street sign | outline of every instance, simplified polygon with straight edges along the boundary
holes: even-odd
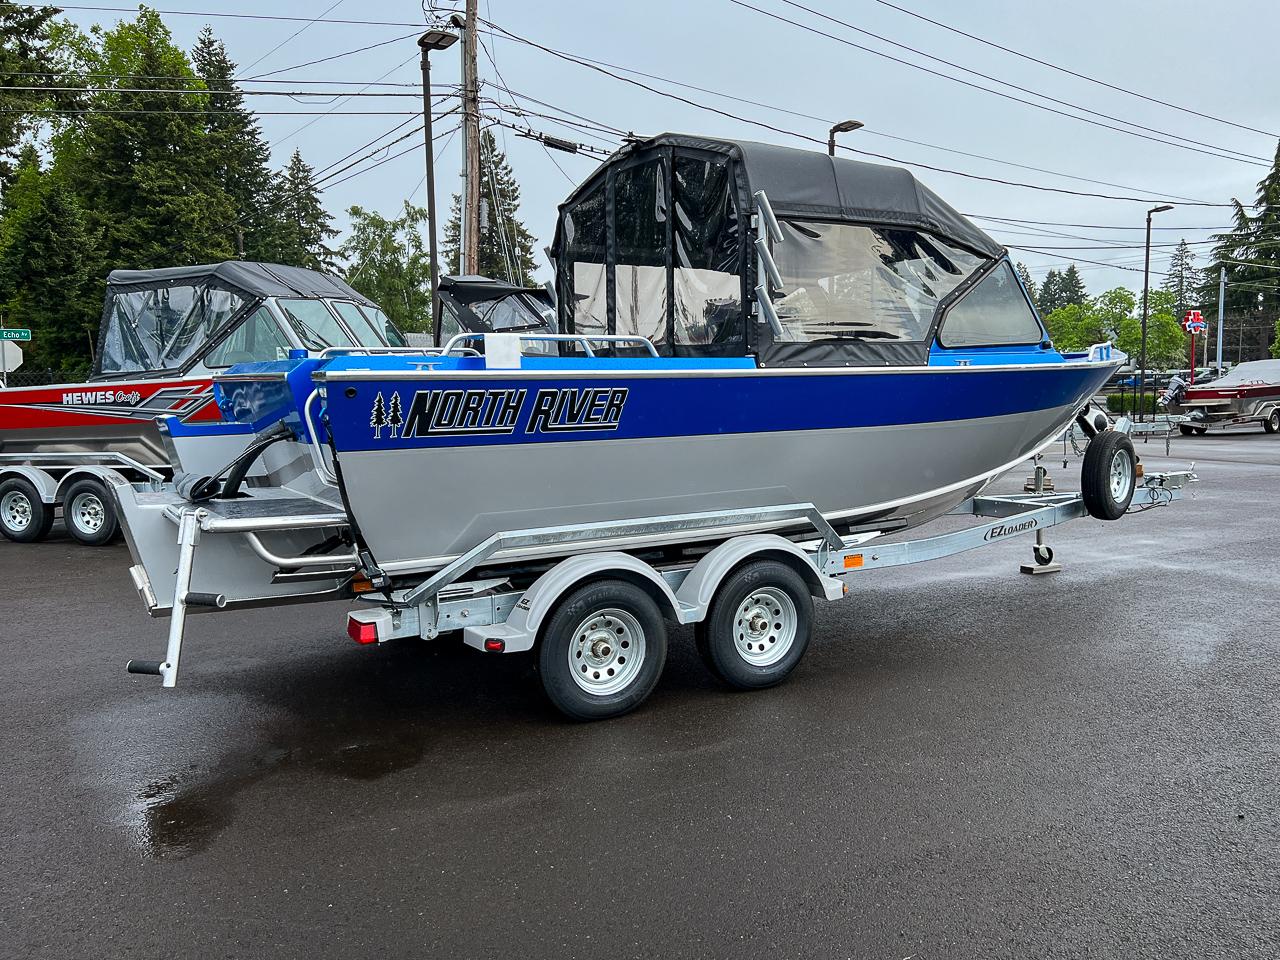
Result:
[[[23,350],[13,343],[0,343],[0,373],[7,373],[15,371],[23,364]]]
[[[1207,326],[1200,310],[1188,310],[1184,316],[1183,323],[1184,329],[1194,337],[1194,336],[1204,332]]]
[[[25,342],[32,340],[32,333],[30,329],[18,328],[0,328],[0,340],[9,341],[21,341]]]

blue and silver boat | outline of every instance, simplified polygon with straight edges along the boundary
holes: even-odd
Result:
[[[277,442],[261,453],[269,480],[255,487],[239,481],[222,508],[243,518],[260,510],[331,518],[279,534],[315,561],[335,549],[386,585],[421,580],[499,532],[688,516],[678,530],[637,527],[602,546],[636,551],[719,540],[753,529],[783,532],[795,519],[762,518],[757,510],[784,504],[811,504],[838,533],[908,528],[946,513],[1060,435],[1123,361],[1107,344],[1078,355],[1056,351],[1002,247],[906,171],[766,144],[667,134],[629,145],[607,161],[562,204],[554,244],[558,329],[459,334],[425,352],[350,350],[236,368],[219,378],[217,391],[226,418]],[[566,552],[554,538],[507,548],[485,559],[489,563],[526,563]],[[165,497],[121,490],[136,532]],[[265,596],[290,592],[261,551]],[[215,509],[217,483],[196,487]],[[144,565],[172,568],[172,555]]]

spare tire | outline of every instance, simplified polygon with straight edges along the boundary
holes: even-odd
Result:
[[[1137,458],[1132,442],[1125,434],[1110,430],[1098,434],[1090,441],[1084,456],[1081,479],[1081,491],[1085,507],[1091,516],[1104,520],[1117,520],[1126,513],[1135,491],[1137,480]]]

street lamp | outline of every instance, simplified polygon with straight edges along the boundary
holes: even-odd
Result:
[[[1151,240],[1151,222],[1153,214],[1167,211],[1175,208],[1170,203],[1151,208],[1146,214],[1146,230],[1143,299],[1141,326],[1140,368],[1139,373],[1138,420],[1145,421],[1145,384],[1147,368],[1147,342],[1149,279]]]
[[[437,229],[433,145],[431,88],[429,55],[431,51],[441,51],[451,46],[459,39],[456,33],[432,28],[418,38],[421,56],[425,150],[426,186],[429,229],[430,283],[433,338],[438,337],[440,312],[438,293],[438,272]]]
[[[853,120],[847,120],[836,124],[830,128],[828,142],[828,152],[830,156],[835,157],[836,144],[835,137],[839,133],[851,132],[863,127],[864,125],[861,121]]]

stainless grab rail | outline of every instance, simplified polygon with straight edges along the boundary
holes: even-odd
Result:
[[[648,338],[637,335],[591,335],[569,334],[505,334],[495,331],[500,336],[518,336],[521,341],[556,342],[570,342],[580,344],[589,358],[597,356],[589,344],[593,343],[606,343],[643,345],[652,357],[656,358],[660,356],[652,342]],[[455,344],[475,340],[483,341],[488,334],[476,332],[463,332],[453,336],[441,350],[445,356],[454,349]]]
[[[311,392],[304,404],[302,411],[305,424],[308,431],[308,448],[317,472],[326,483],[337,486],[337,476],[329,467],[324,457],[324,453],[319,441],[319,434],[311,414],[312,405],[321,396],[318,388]]]

